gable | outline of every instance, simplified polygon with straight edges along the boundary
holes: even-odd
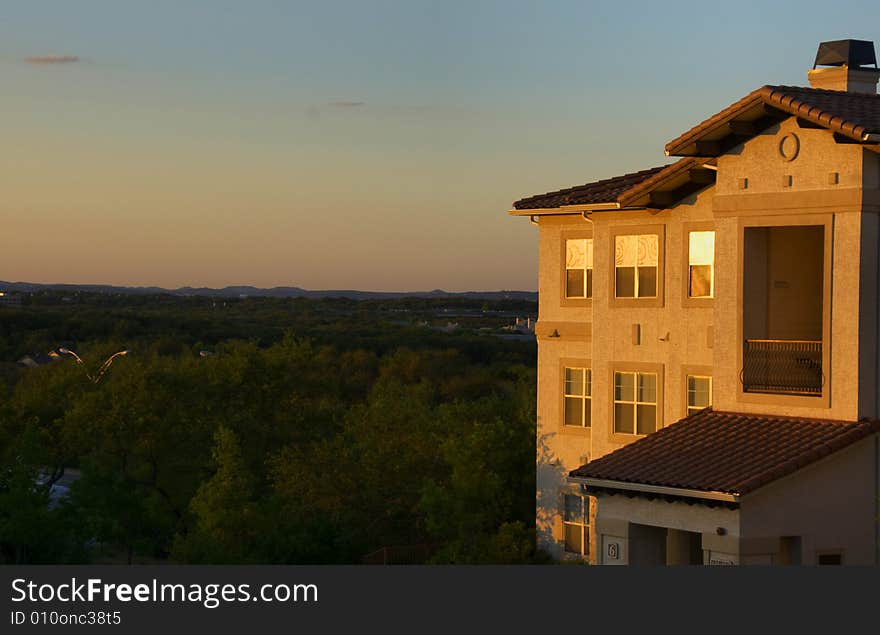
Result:
[[[833,133],[824,128],[806,127],[795,117],[791,116],[731,148],[717,159],[718,168],[716,195],[741,195],[796,191],[858,188],[862,187],[863,149],[859,144],[841,144],[836,141]]]

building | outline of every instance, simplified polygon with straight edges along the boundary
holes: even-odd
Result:
[[[537,530],[539,545],[557,558],[580,558],[596,564],[879,564],[880,471],[878,467],[880,348],[880,96],[877,92],[878,71],[872,42],[847,40],[821,43],[807,87],[762,86],[666,144],[666,156],[680,157],[675,163],[516,201],[510,214],[528,217],[539,230]]]
[[[27,368],[35,368],[49,364],[58,360],[60,356],[54,351],[50,351],[46,354],[40,353],[26,355],[16,361],[17,365]]]

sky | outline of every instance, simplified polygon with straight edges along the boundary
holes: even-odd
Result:
[[[413,290],[535,290],[537,286],[537,228],[505,213],[518,198],[669,163],[663,144],[763,84],[805,85],[819,41],[850,38],[880,41],[880,3],[839,1],[755,2],[427,1],[135,0],[0,1],[0,280],[162,286],[298,286],[311,289]]]

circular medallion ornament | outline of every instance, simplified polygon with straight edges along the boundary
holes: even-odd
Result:
[[[785,161],[790,162],[797,158],[800,148],[800,141],[797,135],[793,133],[789,133],[780,140],[778,147],[779,154]]]

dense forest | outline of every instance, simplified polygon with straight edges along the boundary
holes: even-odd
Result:
[[[500,563],[544,561],[534,548],[535,340],[500,330],[517,316],[535,315],[536,305],[525,301],[401,299],[377,301],[251,298],[241,300],[42,292],[28,296],[20,307],[0,306],[0,563],[119,562],[234,563],[349,563],[372,562]],[[27,355],[39,362],[16,364]]]

